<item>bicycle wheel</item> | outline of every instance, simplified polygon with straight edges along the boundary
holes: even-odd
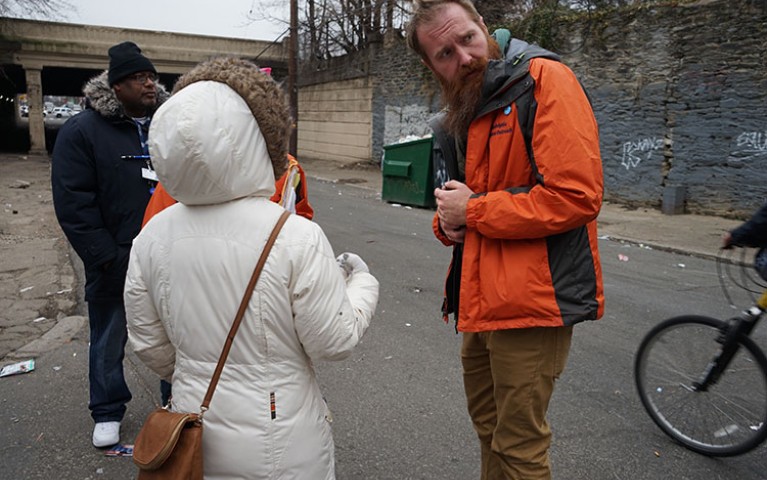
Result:
[[[702,379],[708,365],[722,347],[717,340],[727,323],[716,319],[698,316],[681,316],[666,320],[652,329],[641,342],[635,360],[635,380],[641,402],[654,422],[669,436],[692,451],[711,456],[730,456],[744,453],[758,446],[767,436],[767,358],[750,338],[741,338],[739,350],[716,384],[710,385],[706,391],[696,391],[691,384]]]

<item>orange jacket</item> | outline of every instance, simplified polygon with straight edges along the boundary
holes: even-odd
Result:
[[[289,164],[287,171],[275,182],[275,191],[270,200],[281,205],[292,212],[311,220],[313,216],[313,209],[309,203],[308,199],[305,173],[303,169],[293,156],[288,155]],[[142,223],[142,228],[154,215],[177,202],[170,196],[161,184],[158,184],[147,205]]]
[[[304,170],[293,156],[288,154],[289,165],[285,173],[275,182],[275,191],[270,200],[281,205],[288,210],[311,220],[313,219],[313,209],[309,203],[307,191],[307,183]]]
[[[580,321],[600,318],[603,314],[604,297],[597,243],[596,218],[601,207],[603,184],[597,125],[590,105],[575,75],[562,63],[541,58],[530,59],[530,74],[535,83],[534,92],[537,108],[533,129],[532,146],[542,183],[536,183],[517,119],[516,105],[511,109],[503,105],[473,121],[468,132],[465,169],[467,186],[474,192],[467,205],[466,232],[463,249],[457,330],[468,332],[530,327],[571,325]],[[446,245],[452,244],[440,229],[436,214],[433,223],[434,234]]]

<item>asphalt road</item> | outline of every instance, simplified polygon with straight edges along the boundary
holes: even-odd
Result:
[[[351,251],[362,255],[382,285],[377,314],[357,351],[346,361],[316,365],[323,390],[333,414],[338,480],[469,480],[478,478],[479,465],[478,446],[465,409],[458,355],[460,340],[453,327],[442,322],[439,311],[443,281],[451,253],[433,238],[430,229],[432,210],[398,207],[381,202],[376,191],[338,183],[311,181],[310,196],[317,213],[315,220],[323,227],[337,253]],[[764,479],[765,446],[741,457],[714,460],[689,452],[664,436],[642,410],[633,385],[632,366],[634,352],[642,336],[659,320],[686,312],[726,317],[736,311],[729,307],[719,289],[715,263],[710,260],[665,252],[604,239],[600,241],[607,301],[605,319],[577,326],[569,363],[552,400],[550,419],[554,432],[551,454],[555,480]],[[0,379],[0,478],[12,480],[47,479],[129,479],[136,473],[128,458],[108,458],[90,446],[91,423],[87,410],[87,332],[86,328],[71,341],[39,357],[34,373]],[[158,386],[155,378],[129,353],[125,366],[134,397],[122,426],[124,443],[130,443],[157,397]],[[767,345],[764,325],[756,333],[757,344]],[[736,295],[743,306],[748,297]]]
[[[439,309],[449,252],[430,235],[431,210],[395,207],[379,201],[374,192],[336,184],[313,182],[310,196],[319,213],[315,220],[322,225],[336,252],[353,251],[362,255],[382,284],[377,316],[354,356],[343,363],[318,365],[326,398],[334,414],[338,480],[383,479],[460,480],[478,478],[478,446],[465,409],[458,352],[461,338],[440,319]],[[689,313],[726,317],[738,311],[728,305],[721,291],[714,261],[602,239],[600,243],[606,293],[606,312],[603,320],[577,325],[568,368],[558,384],[549,412],[554,435],[551,455],[555,479],[579,480],[732,479],[765,479],[764,461],[767,446],[735,459],[710,459],[691,452],[671,441],[653,424],[640,405],[633,382],[633,356],[642,337],[653,325],[667,317]],[[731,291],[739,305],[748,305],[748,296]],[[758,344],[767,345],[763,325],[756,332]]]

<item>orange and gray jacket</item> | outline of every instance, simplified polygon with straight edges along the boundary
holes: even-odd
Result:
[[[473,332],[517,328],[572,325],[581,321],[598,319],[603,315],[604,301],[596,222],[603,196],[603,178],[597,126],[588,98],[572,71],[557,60],[536,55],[541,50],[514,39],[503,60],[490,62],[485,76],[484,99],[468,131],[465,149],[465,178],[449,176],[465,182],[475,194],[468,200],[465,242],[455,246],[443,309],[446,320],[449,313],[457,313],[457,331]],[[524,107],[529,118],[531,156],[519,123],[516,99],[527,90],[532,90],[531,104]],[[449,163],[455,161],[455,141],[436,128],[434,137],[439,149],[453,153],[446,155]],[[446,245],[453,245],[440,229],[436,214],[433,223],[434,234]],[[457,172],[455,166],[448,165],[446,171]]]

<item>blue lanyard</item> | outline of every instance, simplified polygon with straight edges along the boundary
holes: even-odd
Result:
[[[136,124],[139,136],[142,151],[144,155],[138,156],[131,156],[134,158],[141,158],[145,160],[147,170],[153,170],[150,159],[149,155],[148,146],[148,138],[146,134],[145,136],[144,129],[142,123],[134,119],[134,123]],[[156,182],[148,181],[149,187],[149,191],[150,195],[154,193],[155,189]],[[148,129],[150,120],[148,119],[145,123]],[[126,158],[127,156],[122,157]]]
[[[144,131],[143,126],[139,121],[133,120],[137,127],[143,155],[149,155],[148,146],[148,138]],[[149,120],[147,120],[146,124],[148,128]]]

